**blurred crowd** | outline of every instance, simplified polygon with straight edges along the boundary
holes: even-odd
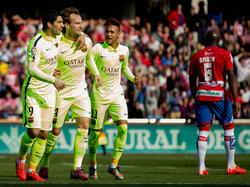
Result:
[[[134,20],[121,20],[121,29],[120,42],[128,46],[130,50],[129,66],[133,73],[142,77],[142,86],[139,90],[122,75],[122,85],[126,96],[130,118],[185,118],[194,121],[194,99],[191,95],[189,87],[188,72],[188,66],[191,55],[204,47],[205,35],[209,30],[214,29],[220,33],[221,37],[220,46],[225,49],[231,52],[234,62],[235,71],[239,84],[238,83],[240,106],[240,111],[238,118],[250,118],[250,92],[249,88],[250,84],[250,20],[245,17],[235,17],[234,22],[229,22],[223,18],[222,14],[206,14],[204,8],[204,4],[200,3],[198,14],[195,10],[192,6],[188,14],[182,13],[182,5],[178,4],[176,8],[172,10],[165,15],[165,21],[153,24],[145,18],[136,16]],[[29,18],[24,20],[20,15],[16,14],[9,16],[3,13],[1,18],[0,33],[0,118],[22,118],[22,110],[21,87],[26,74],[26,49],[29,41],[42,27],[40,20],[36,20]],[[84,32],[91,38],[94,44],[104,40],[104,19],[83,19],[84,25]],[[90,90],[92,83],[92,74],[87,70],[86,80]],[[227,85],[226,89],[229,95],[231,94]]]

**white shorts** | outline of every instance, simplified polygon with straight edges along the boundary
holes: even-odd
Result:
[[[119,120],[127,120],[128,118],[128,111],[126,101],[123,94],[115,96],[113,100],[109,102],[95,101],[92,100],[91,103],[91,119],[90,128],[93,129],[102,129],[104,121],[109,113],[112,118],[113,121],[115,122]]]
[[[56,128],[60,128],[63,126],[65,119],[66,116],[70,108],[72,112],[72,118],[81,117],[85,117],[90,118],[91,114],[90,112],[91,110],[90,98],[89,97],[87,91],[85,92],[87,93],[79,95],[78,97],[64,98],[57,98],[56,105],[54,120],[53,127]]]
[[[49,131],[52,130],[52,124],[54,115],[55,107],[56,96],[55,92],[50,93],[52,94],[39,94],[33,93],[30,97],[30,95],[23,94],[23,124],[28,128],[38,128],[45,131]]]

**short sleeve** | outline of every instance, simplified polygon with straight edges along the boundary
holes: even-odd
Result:
[[[233,60],[232,56],[230,52],[227,52],[225,56],[225,62],[226,60],[225,67],[226,65],[226,70],[233,70],[234,69],[233,64]]]

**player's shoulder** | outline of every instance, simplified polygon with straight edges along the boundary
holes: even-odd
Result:
[[[219,47],[215,47],[214,49],[216,52],[217,56],[225,57],[225,56],[229,57],[227,56],[231,56],[231,52]]]
[[[40,32],[36,34],[30,41],[28,45],[28,50],[35,47],[35,48],[39,48],[43,46],[44,39],[43,38],[41,32]]]
[[[90,37],[86,35],[85,36],[85,42],[87,45],[91,45],[92,47],[92,41]]]
[[[119,44],[119,47],[121,50],[128,51],[129,49],[126,45],[122,44]]]
[[[95,43],[97,44],[93,45],[93,50],[100,50],[104,49],[103,46],[104,42],[98,42],[100,43]]]

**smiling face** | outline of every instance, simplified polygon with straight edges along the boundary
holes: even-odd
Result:
[[[70,14],[70,24],[66,23],[66,29],[67,29],[72,33],[78,35],[80,35],[83,29],[83,24],[81,16],[76,14]]]
[[[106,43],[112,46],[114,46],[114,44],[116,44],[120,36],[120,32],[118,27],[114,25],[108,25],[107,27],[106,25],[105,33],[105,37]]]
[[[52,33],[56,35],[59,35],[61,32],[64,26],[62,17],[60,16],[57,17],[57,18],[53,23],[50,28],[51,28]]]

